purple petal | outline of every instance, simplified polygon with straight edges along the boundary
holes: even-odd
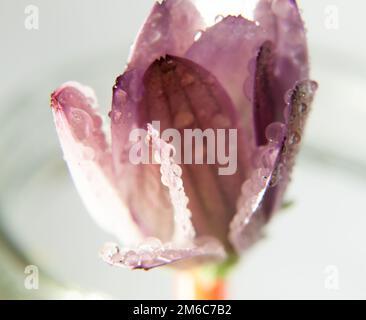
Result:
[[[136,68],[145,69],[156,59],[167,54],[176,55],[183,55],[186,51],[193,43],[195,34],[204,27],[204,23],[199,13],[190,0],[182,0],[178,1],[172,0],[166,0],[161,3],[156,2],[136,41],[131,55],[131,59],[129,65],[129,69]]]
[[[138,246],[132,249],[126,248],[121,249],[118,245],[111,243],[107,244],[102,250],[100,254],[103,260],[109,264],[115,266],[133,269],[144,269],[146,270],[168,264],[180,262],[177,266],[178,267],[182,264],[191,266],[198,262],[213,261],[222,261],[226,256],[222,246],[217,241],[210,239],[205,239],[197,240],[196,243],[183,246],[178,246],[171,243],[162,244],[158,239],[151,238],[142,243]]]
[[[272,123],[276,121],[283,121],[283,112],[285,105],[282,93],[282,96],[278,94],[278,83],[274,75],[274,66],[276,57],[274,52],[275,50],[273,43],[269,41],[265,41],[262,45],[257,56],[253,87],[251,88],[253,91],[253,109],[255,129],[256,141],[259,146],[267,144],[266,131],[267,127]]]
[[[253,120],[251,102],[243,91],[244,84],[251,75],[249,64],[264,41],[265,40],[263,31],[253,22],[240,17],[229,16],[224,19],[203,33],[200,39],[194,43],[185,56],[213,73],[228,93],[235,106],[238,111],[245,130],[245,136],[248,146],[248,150],[254,146],[253,127]]]
[[[165,241],[169,240],[172,236],[173,230],[173,218],[172,214],[173,210],[167,188],[162,185],[159,166],[151,164],[131,164],[129,157],[129,153],[134,143],[129,140],[131,131],[137,128],[146,129],[148,122],[143,110],[140,106],[144,90],[142,86],[140,72],[136,70],[127,72],[117,79],[117,84],[114,88],[112,112],[110,114],[111,120],[112,142],[112,154],[119,188],[123,193],[125,201],[129,208],[135,220],[142,229],[145,236],[153,237],[157,237]]]
[[[280,208],[284,193],[290,180],[291,173],[296,160],[296,156],[300,148],[300,144],[303,134],[306,122],[314,96],[318,86],[316,82],[308,80],[304,80],[296,84],[294,88],[289,94],[289,98],[287,106],[285,110],[286,131],[286,135],[279,158],[277,161],[276,166],[272,175],[271,188],[267,194],[263,202],[263,206],[267,215],[268,215]]]
[[[145,74],[144,81],[145,94],[139,107],[140,113],[145,112],[148,116],[147,122],[160,121],[161,131],[171,128],[177,129],[184,138],[184,129],[198,129],[205,130],[209,128],[216,132],[216,129],[238,129],[238,170],[231,175],[218,175],[218,165],[202,164],[182,164],[182,177],[189,200],[188,206],[193,215],[192,219],[198,235],[215,236],[226,244],[229,223],[235,212],[236,201],[240,193],[240,187],[247,176],[245,162],[242,158],[244,145],[242,141],[243,135],[239,123],[237,113],[229,97],[213,75],[198,65],[186,59],[168,56],[164,58],[154,62]],[[184,140],[181,146],[181,154],[183,155]],[[203,147],[207,150],[206,142]],[[192,154],[196,151],[193,147]]]
[[[260,148],[266,153],[262,167],[245,183],[242,190],[243,196],[241,202],[238,203],[238,212],[231,223],[230,240],[236,249],[240,251],[246,248],[259,238],[261,228],[268,220],[271,214],[279,208],[282,202],[284,192],[286,190],[299,148],[306,120],[317,86],[315,82],[311,81],[303,81],[298,83],[290,94],[287,107],[285,111],[285,117],[286,125],[274,124],[267,130],[267,134],[273,135],[277,135],[277,139],[265,146]]]
[[[254,231],[259,229],[281,205],[298,148],[298,143],[303,130],[307,112],[299,114],[295,112],[300,108],[308,110],[312,101],[315,90],[315,84],[307,80],[308,76],[308,61],[305,30],[295,1],[285,0],[260,0],[255,15],[256,19],[264,30],[267,40],[262,44],[257,56],[252,77],[248,78],[245,86],[245,90],[248,96],[252,96],[256,141],[261,150],[272,149],[267,143],[268,133],[275,132],[276,123],[283,123],[283,138],[272,153],[272,162],[270,166],[264,166],[270,173],[267,183],[262,182],[262,189],[258,197],[253,190],[258,183],[258,179],[254,176],[248,181],[249,197],[253,197],[252,201],[244,196],[238,207],[238,212],[231,225],[230,237],[236,248],[242,249],[250,245],[256,239]],[[291,97],[289,101],[285,101],[285,97]],[[252,206],[253,200],[257,207]]]
[[[163,187],[160,181],[160,174],[158,166],[131,166],[128,162],[128,152],[130,148],[129,135],[133,128],[146,128],[147,120],[143,110],[139,109],[139,105],[144,93],[142,79],[147,68],[154,60],[166,55],[167,53],[182,54],[187,50],[192,43],[196,32],[203,27],[202,19],[192,3],[188,0],[177,1],[167,0],[160,3],[156,3],[152,11],[140,33],[134,46],[128,68],[124,74],[118,78],[113,90],[113,97],[112,110],[110,114],[112,121],[112,153],[118,178],[121,182],[119,187],[124,190],[125,198],[135,219],[143,229],[146,236],[156,236],[164,240],[169,239],[172,233],[172,208],[167,189]],[[165,227],[161,229],[162,221]]]
[[[308,79],[308,63],[305,33],[304,27],[295,2],[288,0],[281,0],[277,1],[267,0],[260,0],[255,12],[255,17],[266,35],[266,41],[262,44],[256,57],[253,75],[246,80],[245,90],[253,105],[256,141],[258,145],[266,145],[266,140],[265,133],[266,129],[271,123],[279,121],[284,123],[283,112],[285,107],[284,96],[295,85],[297,81]]]
[[[274,67],[274,74],[281,85],[278,94],[281,99],[286,92],[295,86],[298,81],[309,79],[309,73],[308,54],[306,40],[306,34],[303,22],[301,18],[300,13],[295,1],[291,0],[260,0],[255,13],[255,19],[259,22],[261,27],[265,30],[267,40],[275,44],[275,49],[277,58]]]

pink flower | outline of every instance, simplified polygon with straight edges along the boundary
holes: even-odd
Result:
[[[57,130],[68,167],[87,208],[101,227],[115,235],[123,245],[107,244],[102,251],[103,259],[113,265],[147,269],[183,260],[189,263],[224,259],[228,256],[237,255],[260,237],[262,228],[281,205],[298,149],[307,115],[317,86],[310,80],[305,32],[296,2],[292,0],[260,0],[255,10],[255,20],[251,21],[239,16],[226,16],[212,26],[207,27],[195,5],[188,0],[168,0],[155,4],[136,41],[126,71],[115,81],[111,117],[111,144],[104,134],[95,96],[91,89],[74,82],[65,83],[52,94],[52,106]],[[218,175],[218,164],[178,164],[173,156],[171,144],[163,139],[151,125],[152,121],[160,121],[161,131],[172,127],[182,133],[184,129],[235,129],[237,133],[237,170],[231,175]],[[148,129],[149,149],[160,151],[160,164],[132,164],[128,156],[132,146],[130,135],[135,128]]]

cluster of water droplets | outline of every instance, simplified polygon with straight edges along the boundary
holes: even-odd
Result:
[[[107,243],[101,251],[100,255],[104,261],[112,265],[130,268],[144,268],[146,269],[173,262],[184,258],[191,254],[192,248],[178,248],[174,247],[173,243],[162,243],[158,238],[147,238],[134,249],[125,249],[121,250],[117,244],[111,243]]]
[[[174,211],[175,229],[174,242],[191,242],[195,237],[195,231],[191,219],[191,213],[187,206],[189,200],[185,193],[183,184],[181,167],[175,163],[174,158],[175,150],[173,146],[159,138],[159,132],[153,128],[152,124],[148,124],[148,136],[152,143],[155,159],[160,164],[161,180],[164,185],[168,187]]]
[[[224,259],[226,256],[225,250],[219,242],[210,238],[206,238],[198,239],[195,244],[188,244],[184,246],[178,246],[174,242],[162,243],[159,239],[151,237],[146,239],[133,249],[129,248],[121,249],[116,243],[107,243],[101,251],[100,255],[103,260],[109,264],[116,266],[134,269],[149,269],[188,258],[193,258],[197,256],[205,256],[214,257],[217,259]]]
[[[80,158],[84,160],[95,160],[96,156],[95,150],[105,150],[108,148],[102,126],[103,125],[101,117],[94,112],[94,108],[96,107],[96,101],[94,98],[85,96],[71,87],[65,87],[59,94],[57,98],[57,102],[64,115],[60,118],[66,131],[70,132],[72,139],[81,146],[73,151],[81,153]]]

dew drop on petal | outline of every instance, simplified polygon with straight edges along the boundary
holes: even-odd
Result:
[[[289,144],[292,145],[297,144],[301,142],[301,135],[297,132],[295,132],[291,134],[289,138]]]
[[[283,139],[284,135],[284,126],[283,124],[279,122],[277,122],[270,124],[266,129],[266,136],[269,141],[274,143],[278,143],[279,142]]]
[[[122,115],[123,114],[119,111],[115,111],[114,113],[113,111],[112,118],[113,122],[115,123],[119,123],[121,119]]]
[[[175,260],[173,259],[179,258],[180,255],[178,251],[171,249],[167,249],[169,250],[165,250],[163,254],[161,255],[165,258],[171,260]]]
[[[153,250],[158,249],[162,247],[162,243],[159,239],[152,237],[150,237],[146,239],[140,247],[140,249],[145,250]]]
[[[294,93],[294,91],[295,90],[291,89],[289,90],[285,93],[284,100],[286,104],[292,103],[291,102],[291,100]]]
[[[183,185],[183,183],[182,179],[176,179],[178,178],[174,179],[173,178],[172,184],[174,188],[178,190],[182,189]]]
[[[215,23],[217,23],[221,22],[224,18],[224,16],[222,15],[217,15],[215,18]]]
[[[271,179],[269,183],[270,188],[271,187],[273,187],[277,186],[281,178],[280,168],[276,168],[272,174]]]
[[[172,166],[172,169],[175,175],[179,177],[181,177],[182,173],[182,169],[178,164],[177,166],[176,164]]]
[[[290,124],[294,123],[295,122],[297,118],[297,114],[293,112],[292,111],[289,115],[289,119],[288,120]]]
[[[154,31],[151,35],[150,39],[149,39],[151,44],[153,44],[157,42],[161,39],[162,36],[160,32],[156,31]]]
[[[272,4],[272,9],[273,11],[278,17],[285,18],[287,17],[291,9],[291,6],[287,0],[286,1],[280,0],[274,0]]]
[[[75,108],[71,108],[68,117],[68,119],[78,139],[82,140],[87,138],[90,134],[91,119],[87,112],[84,111],[80,109]]]
[[[307,104],[303,103],[301,103],[298,107],[298,113],[302,115],[307,113],[308,108]]]
[[[162,176],[161,179],[162,184],[165,186],[169,186],[169,181],[167,177],[166,176]]]
[[[131,250],[124,255],[124,264],[128,266],[132,266],[136,265],[139,261],[139,258],[135,251]]]
[[[197,41],[202,37],[203,33],[202,31],[198,31],[195,35],[194,37],[194,41]]]

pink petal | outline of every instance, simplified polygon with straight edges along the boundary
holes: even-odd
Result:
[[[112,121],[112,153],[120,188],[123,192],[126,200],[132,213],[147,236],[156,236],[164,240],[171,238],[173,224],[171,212],[172,208],[169,199],[168,191],[164,188],[160,182],[159,168],[155,166],[130,166],[127,152],[130,148],[129,135],[133,128],[146,128],[147,121],[144,117],[144,111],[139,109],[139,104],[143,96],[143,87],[142,78],[149,65],[155,60],[168,53],[183,54],[192,43],[196,32],[203,27],[202,19],[192,3],[188,0],[177,1],[167,0],[160,3],[156,3],[139,35],[132,51],[129,65],[125,73],[117,79],[113,92],[112,110],[110,114]],[[162,221],[165,227],[161,229]]]
[[[253,76],[253,83],[250,88],[253,99],[253,109],[255,129],[256,141],[257,145],[261,146],[267,144],[266,129],[271,123],[277,121],[283,121],[283,113],[285,105],[284,100],[284,93],[278,95],[278,82],[274,74],[274,65],[276,60],[275,52],[275,48],[272,42],[267,41],[262,44],[257,56],[256,63],[255,72]],[[246,85],[248,86],[248,81]]]
[[[151,164],[139,164],[135,165],[130,162],[129,153],[135,142],[130,141],[130,134],[132,130],[137,128],[146,129],[148,122],[140,105],[143,94],[143,86],[141,82],[139,71],[132,70],[127,72],[117,80],[117,84],[114,88],[112,112],[110,114],[111,119],[112,141],[112,156],[115,167],[119,190],[121,190],[126,203],[134,218],[142,229],[145,236],[158,238],[165,241],[171,239],[173,231],[173,218],[172,214],[173,210],[168,191],[162,184],[160,175],[159,166]]]
[[[272,123],[278,121],[284,122],[283,115],[283,111],[285,107],[284,96],[295,85],[297,81],[308,79],[308,58],[304,26],[295,2],[291,0],[260,0],[255,12],[255,17],[266,34],[266,40],[262,45],[256,58],[253,76],[248,79],[245,85],[245,89],[249,97],[252,96],[256,137],[257,144],[262,145],[266,144],[265,130]]]
[[[164,265],[181,262],[175,266],[179,267],[183,262],[185,266],[191,266],[198,262],[213,261],[222,261],[226,256],[225,252],[220,244],[213,240],[204,239],[198,240],[192,244],[184,246],[177,246],[176,244],[168,243],[163,244],[159,240],[152,238],[146,240],[138,246],[133,248],[125,248],[121,249],[117,244],[109,243],[103,248],[100,254],[103,260],[109,264],[115,266],[133,269],[144,269],[146,270]]]
[[[166,0],[161,3],[156,2],[136,41],[131,54],[131,59],[129,65],[129,69],[136,68],[145,69],[156,59],[167,54],[176,55],[183,55],[186,51],[193,43],[195,34],[204,27],[204,23],[199,13],[190,0]]]
[[[247,148],[248,152],[254,146],[253,125],[253,119],[251,102],[243,91],[244,84],[250,76],[252,77],[249,66],[260,47],[265,39],[263,31],[253,22],[240,17],[228,16],[218,23],[205,31],[197,42],[194,43],[185,56],[210,71],[220,81],[221,85],[225,88],[238,111],[245,131],[245,137],[248,145]]]
[[[128,211],[122,201],[116,188],[111,153],[101,128],[102,120],[95,109],[97,104],[93,90],[72,81],[63,85],[52,94],[51,103],[56,127],[66,161],[75,184],[88,210],[101,227],[112,233],[125,243],[133,243],[141,238],[141,233],[131,218]]]
[[[301,18],[299,10],[294,0],[260,0],[255,13],[255,17],[265,31],[267,39],[276,45],[276,61],[274,67],[274,73],[281,85],[278,93],[282,99],[283,95],[289,90],[294,87],[297,81],[305,80],[309,78],[309,69],[308,56],[305,27]]]

